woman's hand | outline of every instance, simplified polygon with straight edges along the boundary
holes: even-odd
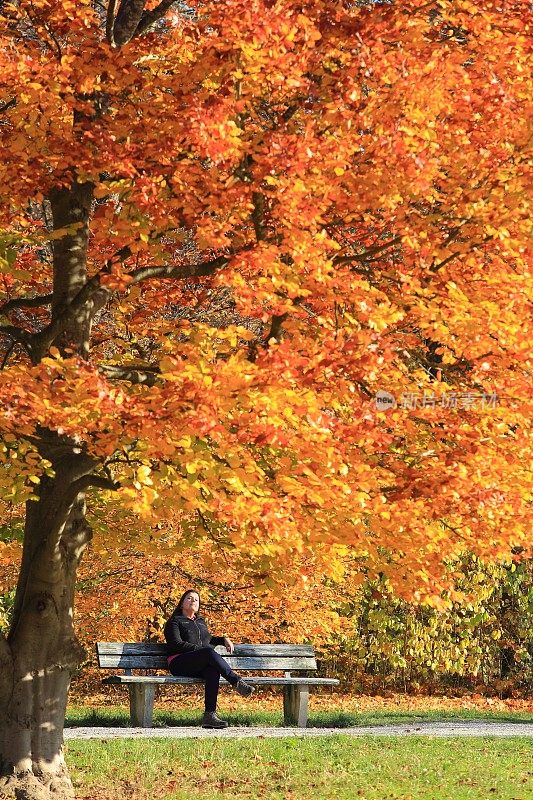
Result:
[[[234,645],[232,641],[228,637],[224,637],[224,645],[231,655],[234,651]]]

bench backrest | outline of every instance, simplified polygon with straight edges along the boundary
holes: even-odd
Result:
[[[313,645],[275,644],[236,644],[234,655],[229,655],[223,647],[216,648],[235,670],[283,671],[306,670],[317,670]],[[138,643],[98,642],[96,646],[99,667],[109,669],[123,669],[129,671],[133,669],[167,669],[167,645],[156,643]]]

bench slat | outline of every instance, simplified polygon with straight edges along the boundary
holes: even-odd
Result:
[[[235,655],[250,656],[269,656],[282,658],[301,657],[314,657],[314,649],[312,645],[278,644],[235,644]],[[98,642],[96,646],[98,655],[137,655],[141,656],[158,655],[166,655],[167,649],[165,644],[153,642],[143,643]],[[215,648],[223,655],[226,651],[224,646]]]
[[[287,658],[232,656],[223,654],[225,659],[233,669],[237,670],[317,670],[315,658]],[[145,656],[115,655],[99,655],[99,667],[109,669],[168,669],[166,656],[156,655]]]
[[[101,682],[108,684],[202,684],[203,680],[195,678],[156,675],[148,676],[135,676],[119,675],[106,678]],[[278,677],[258,676],[252,676],[246,678],[247,683],[260,686],[271,685],[276,685],[281,686],[286,685],[335,686],[339,685],[339,680],[331,678]],[[221,684],[227,683],[222,677]]]

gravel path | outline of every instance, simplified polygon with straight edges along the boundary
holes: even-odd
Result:
[[[510,737],[523,736],[533,738],[533,722],[492,722],[471,720],[460,722],[424,722],[400,725],[375,726],[344,728],[310,728],[302,729],[292,728],[230,727],[221,731],[204,729],[198,727],[142,728],[78,727],[66,728],[64,732],[64,740],[85,739],[134,738],[244,738],[315,737],[337,735],[360,736],[425,736],[448,737],[460,736],[477,737]]]

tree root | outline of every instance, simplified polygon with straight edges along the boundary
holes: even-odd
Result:
[[[13,775],[8,777],[0,778],[0,800],[74,800],[74,790],[70,779],[66,773],[62,776],[56,776],[42,781],[30,772],[22,775]]]

